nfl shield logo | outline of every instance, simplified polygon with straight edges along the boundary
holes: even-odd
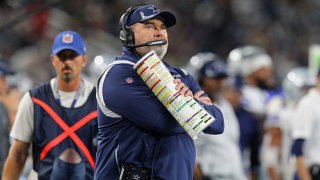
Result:
[[[134,83],[133,82],[133,81],[132,77],[129,77],[125,79],[128,84]]]
[[[73,42],[73,35],[69,33],[63,35],[62,42],[68,44]]]

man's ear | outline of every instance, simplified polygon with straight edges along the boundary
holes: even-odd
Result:
[[[82,67],[84,68],[86,65],[88,60],[88,56],[87,55],[83,55],[83,62]]]
[[[50,59],[52,64],[53,64],[53,60],[54,56],[55,55],[51,54]]]

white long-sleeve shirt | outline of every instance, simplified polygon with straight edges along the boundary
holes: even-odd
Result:
[[[202,137],[195,141],[197,152],[196,160],[200,163],[203,173],[213,179],[218,179],[239,180],[246,179],[241,161],[241,155],[240,151],[239,142],[240,133],[238,121],[232,108],[229,102],[221,98],[216,106],[219,107],[223,114],[225,122],[225,130],[223,134],[214,136],[203,135]]]
[[[319,111],[320,103],[320,92],[315,89],[311,89],[308,94],[303,97],[298,104],[296,111],[293,116],[293,120],[292,133],[293,139],[305,139],[304,148],[304,155],[306,162],[308,166],[315,164],[320,165],[320,130],[319,132],[320,126],[320,109]]]

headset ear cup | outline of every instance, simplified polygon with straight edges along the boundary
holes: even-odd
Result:
[[[119,37],[123,45],[123,46],[127,47],[129,46],[133,46],[135,43],[134,33],[129,29],[131,28],[126,27],[126,22],[129,15],[135,10],[141,6],[137,6],[135,7],[130,7],[121,17],[119,21]]]
[[[131,45],[131,46],[135,45],[134,33],[129,29],[128,28],[126,39],[126,43],[127,45]]]
[[[125,20],[127,15],[126,13],[122,15],[119,21],[119,38],[121,41],[124,47],[125,46],[127,45],[127,37],[125,23],[126,23]]]
[[[125,30],[120,30],[119,33],[119,37],[123,45],[126,46],[127,44],[127,36],[124,31]]]

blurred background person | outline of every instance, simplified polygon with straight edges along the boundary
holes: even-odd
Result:
[[[277,89],[273,69],[273,62],[271,56],[261,47],[250,45],[239,47],[231,51],[228,57],[228,67],[234,78],[235,84],[242,84],[241,92],[243,95],[241,101],[243,108],[253,114],[258,122],[259,138],[260,143],[259,158],[261,161],[261,172],[259,176],[272,179],[279,179],[279,174],[275,168],[269,163],[274,163],[272,159],[276,159],[277,155],[276,149],[273,147],[278,147],[280,142],[277,138],[270,138],[273,136],[279,136],[280,132],[279,129],[271,126],[266,126],[266,121],[272,121],[277,109],[282,107],[282,93]]]
[[[282,83],[282,87],[284,95],[284,107],[278,110],[278,114],[277,121],[273,121],[274,123],[268,125],[273,126],[280,129],[281,133],[279,137],[280,139],[280,145],[278,148],[278,161],[274,166],[279,169],[279,173],[282,180],[290,180],[294,179],[294,175],[296,171],[294,162],[295,158],[291,153],[292,140],[292,128],[294,116],[296,110],[296,106],[300,99],[307,93],[309,89],[315,86],[316,80],[315,73],[311,71],[309,67],[296,67],[289,71]]]
[[[14,75],[15,75],[14,71],[11,70],[6,62],[0,60],[0,80],[1,84],[0,89],[0,101],[4,104],[7,109],[9,118],[9,128],[11,129],[15,116],[21,96],[21,93],[19,88],[18,85],[20,83],[18,79],[14,79]]]
[[[296,105],[302,96],[306,94],[309,88],[313,87],[315,84],[315,74],[306,67],[296,67],[289,71],[282,83],[282,95],[277,95],[271,100],[267,106],[267,116],[264,127],[267,130],[264,136],[264,143],[262,147],[262,161],[267,171],[266,178],[269,179],[277,179],[290,180],[294,179],[295,168],[294,165],[294,158],[291,153],[292,137],[292,130],[291,128],[293,123],[294,113],[296,110]]]
[[[293,115],[292,130],[292,137],[293,139],[292,152],[296,159],[295,165],[296,163],[297,174],[299,179],[306,180],[313,180],[320,179],[320,155],[319,157],[320,149],[320,113],[319,109],[320,103],[320,66],[319,61],[320,55],[320,51],[319,45],[310,45],[309,65],[310,69],[316,74],[316,84],[314,88],[310,89],[306,95],[304,95],[298,103],[296,110]]]
[[[240,134],[240,147],[242,158],[242,163],[244,167],[245,172],[248,178],[252,180],[257,180],[259,176],[260,162],[260,147],[261,143],[260,134],[260,128],[258,119],[250,112],[244,108],[241,102],[242,96],[241,88],[242,84],[236,81],[234,77],[229,77],[227,80],[226,86],[223,93],[226,99],[229,101],[233,108],[236,116],[239,122]]]
[[[212,137],[204,136],[195,141],[197,153],[196,159],[199,164],[198,168],[200,168],[204,176],[208,179],[220,179],[237,180],[246,179],[241,161],[241,157],[239,143],[239,126],[238,121],[230,104],[223,96],[223,91],[225,80],[228,76],[227,73],[226,64],[217,55],[210,53],[199,53],[192,57],[191,60],[198,58],[202,65],[199,70],[197,65],[193,68],[198,71],[196,77],[198,77],[198,82],[201,87],[221,110],[225,120],[225,131],[221,135]]]
[[[9,87],[7,80],[7,76],[11,75],[15,74],[14,73],[5,62],[1,60],[0,63],[0,130],[0,140],[1,144],[0,153],[0,171],[1,169],[0,175],[2,175],[2,171],[6,157],[7,157],[10,146],[10,142],[9,133],[13,122],[11,118],[12,118],[13,114],[12,109],[15,102],[11,102],[11,105],[10,103],[10,99],[13,100]]]
[[[9,149],[12,142],[9,135],[15,118],[19,103],[21,99],[22,95],[27,89],[31,87],[30,80],[26,75],[24,76],[11,70],[11,69],[7,63],[5,63],[9,61],[4,60],[0,60],[0,115],[1,121],[0,119],[1,127],[0,125],[1,130],[0,141],[3,145],[0,151],[1,155],[0,159],[1,175],[5,160],[8,154]],[[23,179],[27,177],[29,173],[32,168],[32,159],[31,154],[27,160],[25,167],[22,174],[21,179]]]
[[[257,46],[249,45],[245,46],[242,46],[232,50],[228,57],[228,67],[234,76],[238,78],[237,80],[241,81],[243,85],[241,89],[243,96],[241,101],[244,106],[244,108],[253,113],[262,121],[265,119],[266,113],[266,100],[268,96],[268,90],[274,87],[275,83],[273,77],[273,63],[271,57],[267,54],[265,50]]]

